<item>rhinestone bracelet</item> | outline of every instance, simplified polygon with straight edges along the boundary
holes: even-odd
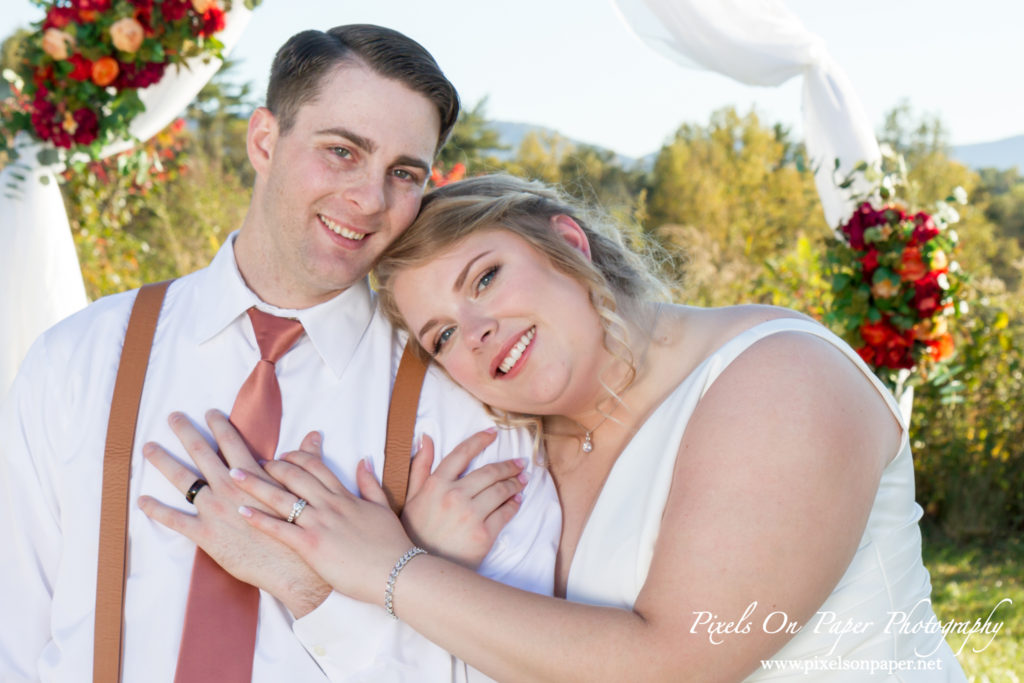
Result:
[[[409,561],[416,556],[420,554],[427,554],[427,550],[414,546],[401,556],[392,569],[388,577],[385,590],[385,598],[384,602],[386,611],[388,615],[397,620],[398,618],[393,609],[393,594],[396,581],[399,574]]]

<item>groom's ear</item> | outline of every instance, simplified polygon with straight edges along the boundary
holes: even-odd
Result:
[[[563,214],[559,214],[551,218],[552,227],[570,246],[579,251],[589,260],[591,260],[591,252],[589,242],[585,232],[577,222],[570,216]]]
[[[247,135],[247,152],[251,163],[257,174],[264,174],[269,167],[277,137],[279,132],[276,117],[265,107],[258,107],[250,117]]]

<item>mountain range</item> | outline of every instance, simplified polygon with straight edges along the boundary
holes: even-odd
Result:
[[[963,145],[955,145],[950,148],[950,157],[973,169],[992,168],[1003,170],[1015,167],[1024,175],[1024,134],[995,141]],[[491,121],[493,128],[497,131],[502,142],[508,149],[495,154],[500,158],[508,158],[514,155],[526,135],[531,132],[546,135],[556,135],[575,145],[585,144],[570,138],[555,130],[537,125],[519,122]],[[657,150],[639,159],[616,153],[617,160],[625,166],[631,166],[638,162],[647,167],[652,164]]]

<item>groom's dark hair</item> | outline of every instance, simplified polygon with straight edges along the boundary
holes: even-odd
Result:
[[[353,24],[332,28],[327,31],[307,30],[294,35],[279,49],[272,64],[265,105],[276,116],[281,133],[287,133],[294,124],[298,110],[319,95],[324,76],[335,67],[346,62],[364,65],[381,76],[397,81],[431,101],[437,109],[441,122],[437,147],[438,151],[447,139],[457,119],[460,106],[457,92],[431,55],[417,42],[397,31],[371,24]]]

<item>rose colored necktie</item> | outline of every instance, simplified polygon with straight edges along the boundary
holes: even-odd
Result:
[[[204,552],[197,547],[194,563],[175,679],[175,683],[247,683],[251,681],[258,619],[259,589],[238,580],[225,571]],[[243,436],[256,458],[273,459],[277,447],[282,411],[281,394],[274,365],[294,344],[303,333],[300,321],[281,318],[252,308],[248,310],[262,358],[239,390],[229,419]]]

